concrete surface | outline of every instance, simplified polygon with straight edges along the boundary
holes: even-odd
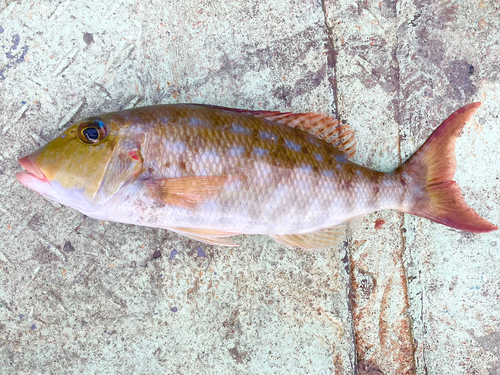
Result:
[[[500,221],[500,90],[500,5],[498,1],[471,1],[464,4],[450,2],[442,5],[417,2],[408,5],[405,11],[420,16],[411,23],[405,23],[398,34],[399,40],[408,41],[398,50],[398,56],[410,56],[400,62],[400,91],[406,107],[414,109],[401,112],[402,157],[407,157],[416,144],[423,142],[434,126],[454,108],[472,100],[484,103],[457,143],[457,179],[467,200],[478,212],[498,225]],[[413,335],[416,345],[415,361],[419,373],[500,374],[500,285],[498,277],[500,271],[499,232],[478,236],[460,233],[405,215],[405,260],[409,283],[410,315],[413,321]]]
[[[13,178],[18,169],[16,158],[32,151],[57,135],[68,123],[92,115],[137,105],[191,101],[237,107],[333,111],[333,92],[328,79],[326,50],[327,36],[322,8],[315,2],[198,2],[130,1],[36,2],[24,1],[4,5],[1,10],[0,99],[1,116],[0,136],[5,147],[1,150],[0,201],[1,218],[0,237],[0,374],[160,374],[294,374],[352,373],[356,363],[352,323],[348,300],[349,282],[346,249],[307,252],[285,249],[265,237],[241,238],[241,249],[210,247],[164,231],[93,221],[70,209],[54,205],[19,185]],[[161,251],[161,257],[153,259],[154,251]]]
[[[378,170],[393,171],[401,162],[399,140],[400,124],[397,117],[399,112],[399,63],[395,52],[398,47],[397,33],[399,25],[404,19],[393,2],[332,2],[327,3],[327,20],[333,42],[338,51],[336,60],[338,109],[340,117],[348,122],[356,131],[359,149],[355,158],[358,163]],[[410,322],[408,315],[407,282],[403,263],[404,237],[401,232],[402,215],[394,211],[385,211],[367,216],[361,224],[356,226],[350,235],[349,248],[353,299],[352,304],[357,355],[360,360],[368,360],[376,364],[387,374],[412,374],[414,369]]]
[[[498,148],[500,137],[499,109],[500,3],[493,1],[382,1],[327,1],[326,11],[331,40],[336,49],[337,99],[339,115],[357,130],[359,149],[357,160],[362,164],[382,170],[390,170],[409,157],[447,116],[466,103],[479,100],[484,103],[457,144],[458,181],[468,202],[481,214],[498,225],[500,217],[500,166]],[[362,224],[352,233],[349,246],[353,296],[352,306],[358,359],[372,360],[387,374],[499,374],[500,286],[497,281],[499,256],[497,248],[499,234],[472,235],[456,231],[422,219],[393,212],[380,212],[366,217]]]
[[[0,374],[127,374],[176,373],[223,374],[353,374],[358,360],[369,360],[388,374],[500,374],[500,331],[499,234],[469,235],[418,218],[389,211],[372,214],[352,228],[345,248],[316,251],[288,250],[263,237],[241,237],[242,248],[232,249],[203,245],[164,231],[96,221],[43,199],[15,182],[14,175],[20,168],[15,161],[51,139],[72,122],[88,116],[137,105],[180,102],[196,102],[238,107],[334,113],[357,131],[359,163],[388,172],[413,153],[449,114],[464,104],[480,100],[483,104],[457,144],[458,164],[457,179],[469,203],[492,222],[500,224],[500,6],[496,0],[432,1],[219,1],[38,1],[0,2],[0,187]]]

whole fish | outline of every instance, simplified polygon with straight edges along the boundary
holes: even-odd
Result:
[[[453,179],[456,165],[455,142],[463,128],[481,103],[472,103],[453,113],[412,157],[391,173],[378,172],[350,162],[355,146],[352,130],[332,117],[312,113],[300,114],[243,110],[192,104],[160,105],[136,108],[88,118],[73,125],[61,135],[35,152],[18,161],[27,170],[16,175],[19,182],[45,196],[97,219],[168,229],[197,240],[212,244],[235,245],[228,237],[239,234],[267,234],[284,245],[312,248],[333,246],[342,236],[342,224],[353,218],[382,209],[393,209],[427,218],[447,226],[474,233],[493,231],[498,228],[481,217],[466,204],[459,187]]]

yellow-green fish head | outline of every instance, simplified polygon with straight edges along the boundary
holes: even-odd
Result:
[[[16,177],[20,183],[54,200],[77,209],[90,212],[101,209],[117,191],[139,173],[142,167],[142,162],[140,154],[140,143],[135,141],[129,126],[112,115],[88,118],[73,125],[58,137],[33,153],[18,160],[27,172],[19,172]]]

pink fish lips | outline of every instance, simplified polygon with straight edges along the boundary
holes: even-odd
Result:
[[[25,157],[18,160],[21,165],[27,172],[20,172],[16,173],[16,179],[23,185],[27,187],[31,187],[35,184],[44,183],[49,183],[46,177],[35,163],[29,159],[29,155]]]

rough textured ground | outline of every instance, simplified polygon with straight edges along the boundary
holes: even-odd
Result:
[[[70,123],[90,115],[144,104],[192,102],[256,109],[314,111],[338,115],[356,130],[359,148],[356,162],[388,172],[412,154],[452,111],[472,101],[484,102],[457,144],[458,168],[456,177],[469,204],[495,224],[500,224],[500,5],[495,0],[433,1],[215,1],[43,1],[0,1],[0,239],[0,374],[157,374],[354,374],[357,361],[370,360],[388,374],[500,374],[500,274],[499,233],[471,236],[422,219],[389,211],[369,215],[351,230],[343,248],[315,251],[289,250],[261,236],[238,238],[242,246],[236,249],[207,246],[164,231],[96,221],[38,196],[16,182],[17,160],[53,138]]]

